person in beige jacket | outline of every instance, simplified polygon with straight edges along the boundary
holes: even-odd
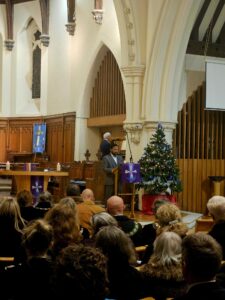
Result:
[[[95,199],[93,191],[90,189],[86,189],[82,192],[81,196],[83,200],[83,202],[79,203],[77,206],[78,216],[80,224],[80,225],[88,230],[90,235],[92,235],[92,232],[91,219],[94,214],[105,211],[105,209],[99,205],[95,204]]]

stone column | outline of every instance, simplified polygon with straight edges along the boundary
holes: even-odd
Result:
[[[137,157],[136,153],[138,152],[139,145],[141,133],[143,128],[143,120],[140,119],[141,113],[142,101],[143,83],[143,79],[145,70],[145,66],[140,65],[138,66],[132,66],[122,67],[121,70],[124,77],[125,84],[126,106],[126,119],[124,123],[124,129],[127,133],[126,154],[126,160],[130,160],[131,155],[135,163]]]

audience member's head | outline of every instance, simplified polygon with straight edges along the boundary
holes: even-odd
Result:
[[[80,196],[80,188],[78,184],[73,183],[69,183],[66,189],[66,195],[69,196]]]
[[[225,221],[225,197],[216,195],[217,196],[214,196],[208,200],[207,207],[210,214],[216,222],[217,222],[221,220]]]
[[[38,219],[28,224],[26,228],[25,227],[23,231],[24,233],[22,243],[25,249],[28,256],[29,257],[37,256],[41,256],[44,257],[47,253],[47,251],[50,247],[53,237],[53,231],[52,226],[42,219]]]
[[[159,207],[164,204],[168,204],[169,202],[170,201],[166,198],[164,198],[162,197],[164,196],[160,197],[156,199],[155,200],[152,205],[152,210],[154,215],[155,215]]]
[[[156,213],[156,217],[160,226],[166,226],[172,223],[172,222],[179,221],[180,223],[181,219],[182,219],[180,210],[175,204],[167,203],[168,204],[164,204],[159,207]]]
[[[156,213],[156,218],[159,225],[159,228],[157,228],[157,235],[161,234],[163,232],[168,231],[172,231],[176,233],[182,238],[187,235],[188,229],[188,228],[186,224],[182,222],[182,218],[180,210],[175,204],[167,203],[169,204],[164,204],[159,207]]]
[[[75,211],[76,214],[77,212],[77,205],[73,198],[71,197],[63,197],[65,198],[61,198],[59,202],[58,202],[59,204],[69,206],[71,208]]]
[[[18,192],[16,197],[18,202],[19,206],[22,207],[32,206],[33,204],[33,197],[31,192],[27,190],[22,190]]]
[[[221,265],[222,257],[222,251],[221,246],[217,243],[215,239],[209,235],[201,232],[198,232],[194,234],[188,235],[183,239],[182,246],[183,270],[184,276],[188,283],[194,283],[213,280]]]
[[[107,201],[107,212],[113,216],[118,215],[122,215],[125,208],[124,202],[122,198],[118,196],[114,195],[115,196],[111,196]]]
[[[84,189],[81,195],[81,196],[83,200],[84,201],[85,201],[89,200],[94,202],[95,200],[94,194],[92,190],[87,188],[85,189]]]
[[[44,218],[53,228],[53,247],[54,251],[57,255],[61,249],[67,246],[72,243],[75,243],[80,240],[80,229],[78,220],[76,210],[69,205],[68,204],[58,203],[53,207],[46,213]]]
[[[93,230],[93,235],[96,235],[97,233],[102,227],[110,225],[118,226],[118,222],[117,221],[113,216],[106,212],[100,212],[95,214],[94,214],[91,219],[91,223]]]
[[[14,229],[19,232],[21,232],[25,225],[25,222],[22,217],[20,212],[20,208],[18,203],[16,199],[11,197],[4,197],[0,199],[0,220],[1,226],[4,226],[8,228],[8,230]]]
[[[101,249],[104,254],[105,254],[109,261],[109,263],[115,263],[119,265],[121,263],[126,263],[135,264],[136,262],[136,256],[133,244],[131,240],[126,234],[126,233],[116,226],[105,226],[100,229],[96,235],[96,247]]]
[[[157,262],[160,262],[161,265],[166,266],[170,266],[170,265],[179,263],[181,260],[181,246],[182,240],[180,236],[174,232],[164,232],[158,236],[154,242],[154,252],[153,254]]]
[[[52,194],[48,191],[46,191],[41,193],[40,194],[38,198],[38,203],[43,204],[47,204],[49,208],[50,207],[52,206]]]
[[[75,299],[91,300],[89,299],[98,300],[103,300],[106,298],[108,281],[107,278],[107,267],[106,258],[98,249],[81,245],[72,245],[74,246],[69,246],[64,249],[59,257],[55,277],[55,287],[58,299],[70,299],[71,295],[75,295]]]

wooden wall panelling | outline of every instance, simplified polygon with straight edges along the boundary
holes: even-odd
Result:
[[[183,184],[183,191],[177,195],[178,203],[183,210],[187,210],[196,212],[205,213],[206,211],[206,205],[208,200],[213,194],[213,185],[208,176],[218,175],[216,176],[223,176],[225,169],[225,160],[221,160],[191,159],[178,159],[177,162],[180,169],[181,180]],[[222,181],[220,185],[221,189],[221,195],[225,196],[225,181]]]
[[[63,122],[62,118],[58,117],[56,118],[51,118],[46,119],[47,129],[47,152],[50,157],[51,162],[52,161],[57,161],[62,162],[63,160]]]
[[[7,121],[6,121],[1,122],[0,120],[0,146],[1,144],[0,151],[0,160],[1,162],[5,162],[7,158],[7,152],[6,154],[7,144],[7,132],[8,130]]]
[[[75,115],[71,116],[66,116],[64,119],[64,128],[63,133],[64,131],[63,140],[64,138],[63,145],[63,161],[65,162],[69,162],[74,160],[74,156],[75,142],[74,144],[75,138]]]
[[[55,162],[59,161],[63,162],[64,158],[67,161],[74,161],[74,151],[75,129],[75,112],[64,114],[44,117],[35,117],[31,118],[27,117],[22,118],[0,118],[0,141],[1,145],[0,154],[0,161],[6,161],[9,152],[32,152],[33,126],[35,123],[39,123],[46,122],[47,126],[47,132],[46,151],[52,161]]]
[[[17,152],[32,152],[32,148],[33,128],[33,124],[35,123],[42,122],[42,118],[10,118],[8,122],[9,122],[8,128],[8,142],[7,149],[8,151]]]

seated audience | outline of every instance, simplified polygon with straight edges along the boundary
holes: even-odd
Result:
[[[52,242],[53,236],[53,231],[51,225],[47,224],[44,220],[39,219],[29,223],[29,225],[24,229],[24,233],[22,241],[22,245],[24,246],[26,253],[26,261],[19,265],[8,267],[5,274],[8,281],[6,285],[8,288],[8,296],[10,293],[13,300],[44,299],[48,300],[51,294],[50,289],[51,285],[50,284],[53,271],[53,266],[51,261],[47,254]],[[13,289],[11,288],[13,285]]]
[[[154,251],[148,263],[141,267],[140,266],[140,270],[145,276],[146,292],[149,296],[153,296],[157,300],[164,300],[169,297],[173,297],[178,296],[184,294],[186,288],[186,284],[183,277],[182,271],[181,250],[181,246],[182,240],[179,235],[173,232],[164,232],[158,236],[154,242]],[[149,292],[149,286],[151,287]]]
[[[111,196],[107,201],[107,212],[113,216],[117,221],[118,222],[118,226],[130,237],[136,247],[142,245],[142,228],[141,224],[130,218],[124,215],[124,211],[125,207],[124,202],[122,198],[117,196]]]
[[[109,292],[108,298],[112,299],[135,300],[142,298],[143,294],[143,277],[141,273],[134,267],[136,264],[136,257],[134,248],[131,240],[121,229],[116,226],[103,226],[98,232],[96,236],[96,247],[102,250],[103,254],[106,255],[108,264]]]
[[[95,243],[95,239],[96,235],[101,228],[105,226],[111,225],[114,226],[118,226],[118,223],[114,217],[107,213],[108,212],[102,211],[104,212],[100,212],[93,215],[91,219],[92,233],[92,234],[89,239],[82,241],[85,245],[93,246]]]
[[[92,216],[91,221],[93,236],[95,236],[100,229],[105,226],[111,225],[112,226],[118,226],[118,223],[116,219],[108,213],[104,211],[102,212],[97,213]]]
[[[33,196],[31,192],[27,190],[22,190],[18,192],[16,197],[17,199],[18,204],[19,204],[22,217],[27,221],[31,221],[32,220],[40,218],[39,211],[34,208],[33,203]]]
[[[183,272],[184,277],[189,285],[189,287],[186,294],[180,297],[174,298],[177,300],[195,300],[199,299],[210,300],[214,299],[219,300],[225,299],[225,289],[221,287],[215,279],[217,273],[221,265],[222,255],[222,251],[221,247],[214,238],[207,234],[200,232],[196,232],[198,233],[188,235],[183,239],[182,246]]]
[[[108,283],[107,278],[107,267],[106,258],[99,250],[94,248],[81,245],[72,245],[74,246],[69,246],[63,249],[61,254],[58,258],[57,266],[54,278],[53,293],[53,297],[49,299],[52,300],[64,299],[67,300],[71,299],[94,300],[104,300],[106,296],[107,292],[107,287]]]
[[[168,231],[172,231],[178,234],[181,238],[185,237],[188,231],[188,228],[186,224],[182,222],[182,218],[180,210],[175,204],[169,203],[168,204],[164,204],[159,207],[156,213],[156,219],[157,219],[156,223],[159,225],[157,229],[157,235],[161,234],[163,232]]]
[[[52,194],[48,191],[44,191],[46,192],[41,193],[38,198],[38,202],[36,203],[35,208],[39,213],[39,217],[42,218],[43,218],[45,214],[52,206]]]
[[[81,238],[79,222],[78,220],[75,201],[73,209],[69,204],[59,203],[52,207],[46,214],[44,218],[53,228],[53,241],[51,249],[51,255],[54,260],[59,254],[61,250],[71,244],[79,242]]]
[[[77,205],[73,198],[71,197],[65,197],[61,199],[60,198],[59,204],[65,205],[68,206],[74,210],[76,215],[77,215],[78,220],[79,222],[79,218],[77,212]],[[79,223],[80,233],[82,235],[83,239],[89,239],[90,235],[88,230],[80,225],[80,221]]]
[[[142,245],[147,245],[147,247],[143,256],[142,259],[141,263],[143,264],[147,263],[150,257],[153,252],[153,244],[156,237],[156,229],[158,228],[158,224],[157,222],[155,223],[156,222],[148,224],[142,227]],[[166,198],[162,196],[163,197],[158,198],[153,202],[152,209],[154,215],[156,215],[156,213],[158,209],[161,205],[169,203],[169,200]]]
[[[160,235],[163,232],[168,231],[172,231],[178,234],[181,238],[185,237],[188,231],[188,228],[186,224],[182,222],[182,218],[180,210],[176,205],[171,203],[167,201],[167,202],[159,206],[156,212],[155,217],[156,215],[156,220],[153,226],[155,230],[156,236]],[[153,252],[153,245],[149,244],[145,252],[142,260],[142,264],[147,262],[152,254]],[[152,232],[152,236],[154,237],[154,235]]]
[[[208,200],[207,207],[210,214],[214,220],[215,223],[209,233],[212,237],[216,239],[217,242],[221,245],[223,253],[223,260],[225,260],[225,197],[221,196],[214,196]]]
[[[21,243],[23,235],[23,230],[25,226],[25,222],[21,216],[20,209],[18,203],[15,198],[9,197],[0,198],[0,256],[5,257],[14,257],[16,262],[24,260],[24,252]]]
[[[81,196],[81,193],[79,185],[74,183],[69,183],[66,189],[66,196],[71,197],[72,197],[77,204],[82,202],[83,200]]]
[[[104,208],[100,206],[95,204],[95,199],[93,191],[90,189],[86,189],[82,192],[81,196],[83,200],[83,202],[79,203],[77,206],[78,217],[79,219],[80,225],[88,230],[90,235],[92,234],[91,218],[94,214],[105,211],[105,209]]]

